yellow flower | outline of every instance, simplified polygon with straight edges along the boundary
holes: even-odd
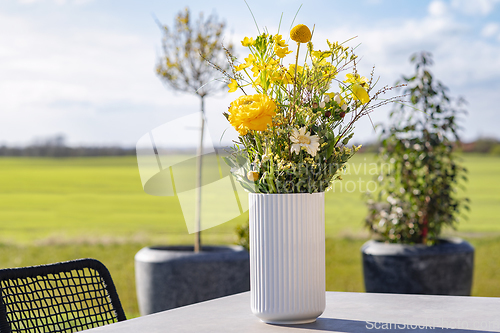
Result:
[[[236,80],[232,79],[231,78],[231,83],[228,84],[229,89],[230,88],[228,92],[235,92],[237,90],[238,86],[238,84]]]
[[[256,181],[259,179],[259,175],[260,176],[258,172],[254,171],[249,171],[247,174],[247,178],[251,181]]]
[[[368,103],[370,100],[370,98],[366,90],[359,84],[358,83],[354,83],[351,88],[353,96],[353,97],[355,100],[359,100],[364,104]]]
[[[343,82],[348,83],[356,83],[360,85],[365,88],[368,88],[368,82],[367,78],[358,74],[352,74],[348,73],[347,75],[346,73],[346,80]]]
[[[291,30],[290,35],[291,39],[299,43],[306,43],[310,41],[312,36],[310,29],[305,25],[301,24],[297,25]]]
[[[253,54],[248,54],[250,55],[246,58],[244,58],[245,62],[250,65],[255,62],[255,56],[254,58]]]
[[[268,125],[272,124],[272,118],[275,114],[276,108],[274,101],[267,96],[262,94],[257,94],[253,95],[249,95],[241,96],[230,104],[228,120],[231,124],[239,133],[241,135],[247,134],[248,130],[263,131],[267,130]]]
[[[332,52],[330,51],[316,51],[312,50],[311,53],[312,57],[317,61],[319,61],[331,56]]]
[[[283,58],[288,54],[292,53],[293,52],[288,49],[288,46],[282,38],[282,36],[280,35],[275,35],[273,38],[275,42],[275,44],[274,49],[276,54],[279,58]]]
[[[273,38],[276,44],[277,45],[281,47],[286,46],[285,42],[282,37],[282,35],[275,35]]]
[[[281,73],[278,71],[273,71],[275,72],[271,72],[269,76],[269,79],[271,83],[277,82],[281,82],[283,80],[282,77]]]
[[[252,53],[247,58],[243,59],[245,60],[245,67],[243,67],[240,65],[235,68],[237,71],[250,66],[255,63],[255,59],[256,60]],[[252,72],[255,74],[252,76],[256,77],[258,74],[258,68],[256,68],[255,66],[252,68]],[[256,71],[257,69],[257,73],[256,75]]]
[[[247,63],[243,63],[239,65],[234,67],[235,71],[240,71],[244,69],[249,67],[251,65]]]
[[[301,130],[293,129],[290,139],[293,143],[291,149],[292,152],[299,154],[301,148],[304,147],[309,154],[314,157],[319,149],[320,144],[319,141],[319,137],[316,135],[310,135],[310,131],[306,133],[306,129],[307,128],[303,127],[299,129]]]
[[[279,79],[281,80],[283,84],[292,84],[293,80],[293,76],[285,70],[281,70],[283,71],[280,71],[281,78]]]
[[[295,73],[295,64],[290,64],[289,66],[288,73],[293,77]],[[297,75],[302,75],[304,71],[304,70],[303,66],[299,66],[301,65],[297,66]]]
[[[281,47],[275,46],[275,51],[276,55],[280,58],[284,58],[287,54],[289,54],[293,52],[289,50],[287,46],[283,47]]]
[[[257,77],[259,75],[261,68],[260,70],[260,66],[254,66],[254,68],[253,66],[251,70],[253,73],[253,77]]]
[[[243,46],[247,47],[248,46],[254,45],[255,44],[255,40],[252,38],[245,37],[241,42]]]

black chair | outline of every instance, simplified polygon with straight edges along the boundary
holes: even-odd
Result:
[[[93,259],[76,260],[46,265],[0,270],[0,333],[29,332],[75,332],[125,320],[125,315],[109,272],[101,262]]]

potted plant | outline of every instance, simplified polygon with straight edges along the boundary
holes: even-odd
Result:
[[[376,195],[372,194],[368,203],[369,212],[365,223],[376,239],[368,242],[362,247],[364,280],[366,292],[409,293],[459,295],[470,295],[472,281],[474,248],[462,239],[441,238],[441,233],[445,227],[455,228],[463,208],[468,210],[468,198],[460,198],[457,191],[461,181],[466,180],[466,170],[460,163],[455,149],[459,142],[457,122],[462,111],[463,100],[450,98],[445,86],[434,78],[428,68],[433,64],[431,54],[424,52],[411,56],[416,72],[410,77],[402,76],[406,85],[403,92],[410,97],[409,104],[398,104],[390,114],[390,124],[385,127],[382,133],[382,146],[379,158],[380,173],[377,179],[380,191]]]
[[[236,179],[249,193],[249,235],[251,281],[251,307],[254,314],[266,323],[289,324],[312,322],[323,312],[325,305],[325,235],[324,194],[359,147],[347,147],[357,121],[378,107],[397,99],[380,100],[379,96],[392,88],[387,87],[375,92],[373,74],[369,80],[357,73],[355,50],[343,43],[327,41],[328,47],[325,51],[315,49],[311,41],[312,33],[306,25],[300,24],[290,30],[291,43],[295,46],[292,51],[282,35],[261,32],[255,37],[245,37],[241,43],[250,53],[241,63],[234,56],[229,58],[232,70],[223,72],[229,82],[229,92],[239,91],[243,94],[232,102],[225,116],[240,136],[226,160]],[[298,63],[301,46],[307,47],[303,51],[306,61]],[[238,232],[243,238],[247,232],[242,228]],[[294,52],[290,63],[284,58]]]
[[[206,20],[201,13],[200,18],[194,23],[187,8],[177,15],[173,29],[160,24],[163,34],[163,55],[157,67],[157,74],[163,82],[175,90],[194,94],[200,98],[201,105],[198,152],[191,158],[171,166],[165,163],[169,153],[155,144],[156,133],[166,131],[162,126],[151,131],[140,139],[137,146],[138,162],[144,189],[149,194],[162,196],[179,195],[181,185],[196,193],[195,206],[190,208],[194,213],[194,226],[187,222],[195,234],[194,246],[152,246],[141,249],[135,256],[136,287],[140,313],[144,315],[249,290],[249,256],[247,251],[239,246],[202,246],[201,238],[202,222],[201,198],[202,186],[215,182],[219,175],[218,167],[214,177],[202,177],[203,164],[218,164],[216,153],[208,154],[204,153],[203,137],[206,136],[204,102],[206,97],[226,87],[222,84],[210,84],[216,72],[206,60],[219,64],[219,68],[226,68],[225,63],[226,48],[222,47],[224,23],[218,22],[216,15],[210,15]],[[173,172],[183,169],[183,179],[175,184]],[[140,150],[145,142],[144,151]],[[227,50],[233,49],[229,45]]]

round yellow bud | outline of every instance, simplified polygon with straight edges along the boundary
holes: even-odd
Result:
[[[259,178],[259,173],[255,171],[249,171],[247,174],[247,178],[251,181],[257,181]]]
[[[291,39],[299,43],[306,43],[310,41],[312,36],[310,29],[305,25],[301,24],[297,25],[291,30],[290,35]]]

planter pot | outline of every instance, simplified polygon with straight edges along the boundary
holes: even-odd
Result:
[[[470,295],[472,285],[474,248],[463,239],[443,239],[435,246],[391,244],[374,241],[369,241],[362,246],[363,270],[366,292],[413,294],[450,295],[460,295],[465,296]]]
[[[304,194],[261,194],[249,193],[250,242],[251,302],[252,312],[264,322],[276,324],[295,324],[313,322],[325,310],[325,231],[324,208],[324,193]]]
[[[249,253],[240,246],[204,246],[201,252],[194,254],[192,246],[171,246],[167,247],[149,247],[141,249],[135,256],[135,265],[136,285],[140,314],[145,315],[241,292],[248,291],[250,286],[249,261]]]

